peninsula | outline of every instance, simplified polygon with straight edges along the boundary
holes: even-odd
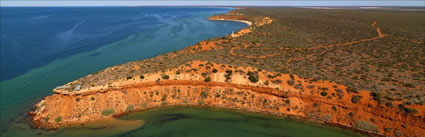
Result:
[[[390,11],[384,12],[377,10],[271,8],[241,8],[224,15],[211,16],[209,20],[219,21],[223,20],[243,22],[249,26],[231,35],[207,40],[181,50],[169,53],[152,58],[110,67],[53,89],[54,94],[46,97],[35,105],[35,109],[32,113],[34,126],[41,128],[57,128],[65,126],[84,124],[91,121],[104,119],[136,111],[141,111],[166,106],[200,106],[254,112],[305,119],[339,126],[378,136],[425,136],[425,76],[424,23],[423,12],[405,11]],[[395,21],[394,18],[403,18]]]

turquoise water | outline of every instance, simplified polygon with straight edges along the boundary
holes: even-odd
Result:
[[[172,51],[178,50],[208,38],[223,36],[246,26],[245,24],[234,22],[206,21],[209,16],[225,13],[232,9],[227,8],[159,7],[124,7],[44,8],[5,8],[1,7],[1,34],[2,38],[1,49],[1,77],[0,85],[1,95],[0,99],[1,129],[0,133],[4,135],[15,136],[22,133],[22,129],[32,133],[38,133],[31,128],[28,112],[33,109],[33,105],[44,97],[53,94],[51,90],[55,87],[108,67],[136,60],[148,58]],[[26,26],[33,23],[33,28]]]

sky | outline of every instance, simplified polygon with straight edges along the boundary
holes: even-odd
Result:
[[[425,5],[424,0],[267,0],[263,1],[253,0],[123,0],[119,1],[115,0],[0,0],[0,7],[27,6],[92,6],[415,6],[424,7]]]

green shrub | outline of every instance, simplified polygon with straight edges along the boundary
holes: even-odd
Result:
[[[370,121],[374,123],[375,123],[375,119],[374,118],[370,118]]]
[[[308,85],[307,88],[312,89],[316,86],[314,85]]]
[[[384,131],[387,132],[391,132],[392,130],[392,128],[384,128]]]
[[[213,73],[217,73],[217,69],[214,68],[212,71]]]
[[[279,80],[272,80],[272,83],[277,84],[281,84],[282,82],[282,81],[278,79]]]
[[[161,99],[163,101],[165,101],[167,99],[167,95],[165,94],[164,94]]]
[[[60,116],[59,116],[55,118],[55,122],[59,123],[60,122],[62,121],[62,117]]]
[[[162,79],[169,79],[169,76],[168,75],[164,75],[163,77],[162,75]]]
[[[354,103],[358,103],[360,100],[360,96],[353,96],[351,100],[353,104]]]
[[[267,104],[267,99],[264,99],[263,102],[263,106]]]
[[[113,109],[104,109],[101,114],[104,116],[107,116],[115,113],[115,110]]]
[[[212,80],[210,79],[212,78],[208,77],[204,79],[204,82],[210,82]]]
[[[200,94],[201,98],[203,98],[203,99],[208,97],[208,93],[204,91],[203,90]]]
[[[294,80],[289,80],[287,81],[288,85],[293,86],[295,84]]]
[[[357,89],[355,88],[350,88],[350,87],[346,89],[348,92],[359,93]]]
[[[407,113],[411,113],[415,114],[419,112],[415,109],[413,108],[406,108],[405,106],[404,111]]]
[[[162,106],[169,104],[165,101],[164,101],[160,104],[162,105],[164,105]]]
[[[405,83],[404,86],[410,88],[416,88],[416,86],[410,83]]]
[[[286,104],[290,104],[290,100],[289,99],[284,101]]]
[[[322,96],[327,96],[328,94],[328,93],[324,91],[320,93]]]
[[[43,120],[45,121],[43,122],[48,122],[49,121],[49,117],[45,117]]]
[[[228,69],[229,70],[224,71],[227,73],[231,75],[232,75],[233,71]]]
[[[203,100],[199,100],[198,103],[199,105],[203,105],[204,103],[204,101]]]
[[[90,100],[93,101],[96,99],[93,97],[91,97]]]
[[[134,106],[132,105],[128,105],[125,111],[126,112],[128,112],[134,110]]]
[[[252,75],[251,76],[250,74],[248,79],[252,82],[255,83],[259,81],[259,80],[256,76]]]
[[[385,96],[383,97],[389,101],[394,101],[394,98],[387,96]]]
[[[354,116],[354,112],[349,112],[349,114],[348,114],[350,118],[353,118]]]
[[[140,77],[140,79],[144,79],[144,75],[140,75],[139,79]]]
[[[374,100],[377,101],[379,101],[380,102],[382,98],[382,94],[374,92],[371,92],[371,96],[372,95]]]
[[[393,106],[392,102],[386,102],[385,105],[388,106]]]
[[[132,79],[134,77],[130,76],[127,76],[127,80]]]
[[[354,125],[355,128],[356,126],[356,128],[364,130],[373,132],[378,133],[379,133],[379,128],[377,126],[370,122],[363,120],[358,120],[360,121],[356,121]]]
[[[404,104],[399,104],[398,107],[400,110],[406,113],[411,113],[415,114],[419,112],[415,109],[413,108],[406,108]]]

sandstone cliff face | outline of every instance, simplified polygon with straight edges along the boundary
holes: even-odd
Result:
[[[37,127],[55,128],[68,125],[83,124],[90,121],[108,118],[114,115],[118,115],[133,111],[139,111],[163,106],[178,105],[193,105],[234,109],[247,111],[268,113],[276,115],[287,115],[322,121],[355,128],[374,133],[389,135],[420,136],[425,134],[425,123],[421,117],[424,113],[425,108],[421,106],[405,106],[409,107],[416,107],[419,111],[416,115],[406,114],[396,107],[388,107],[375,101],[368,91],[352,91],[343,85],[327,81],[318,81],[300,78],[292,75],[269,72],[252,68],[244,68],[202,61],[193,61],[165,72],[160,72],[135,76],[130,79],[120,79],[106,86],[83,88],[77,91],[55,90],[55,94],[47,97],[36,105],[36,109],[33,113],[33,121]],[[354,96],[360,97],[358,102],[352,101]],[[386,130],[393,130],[387,133]]]

